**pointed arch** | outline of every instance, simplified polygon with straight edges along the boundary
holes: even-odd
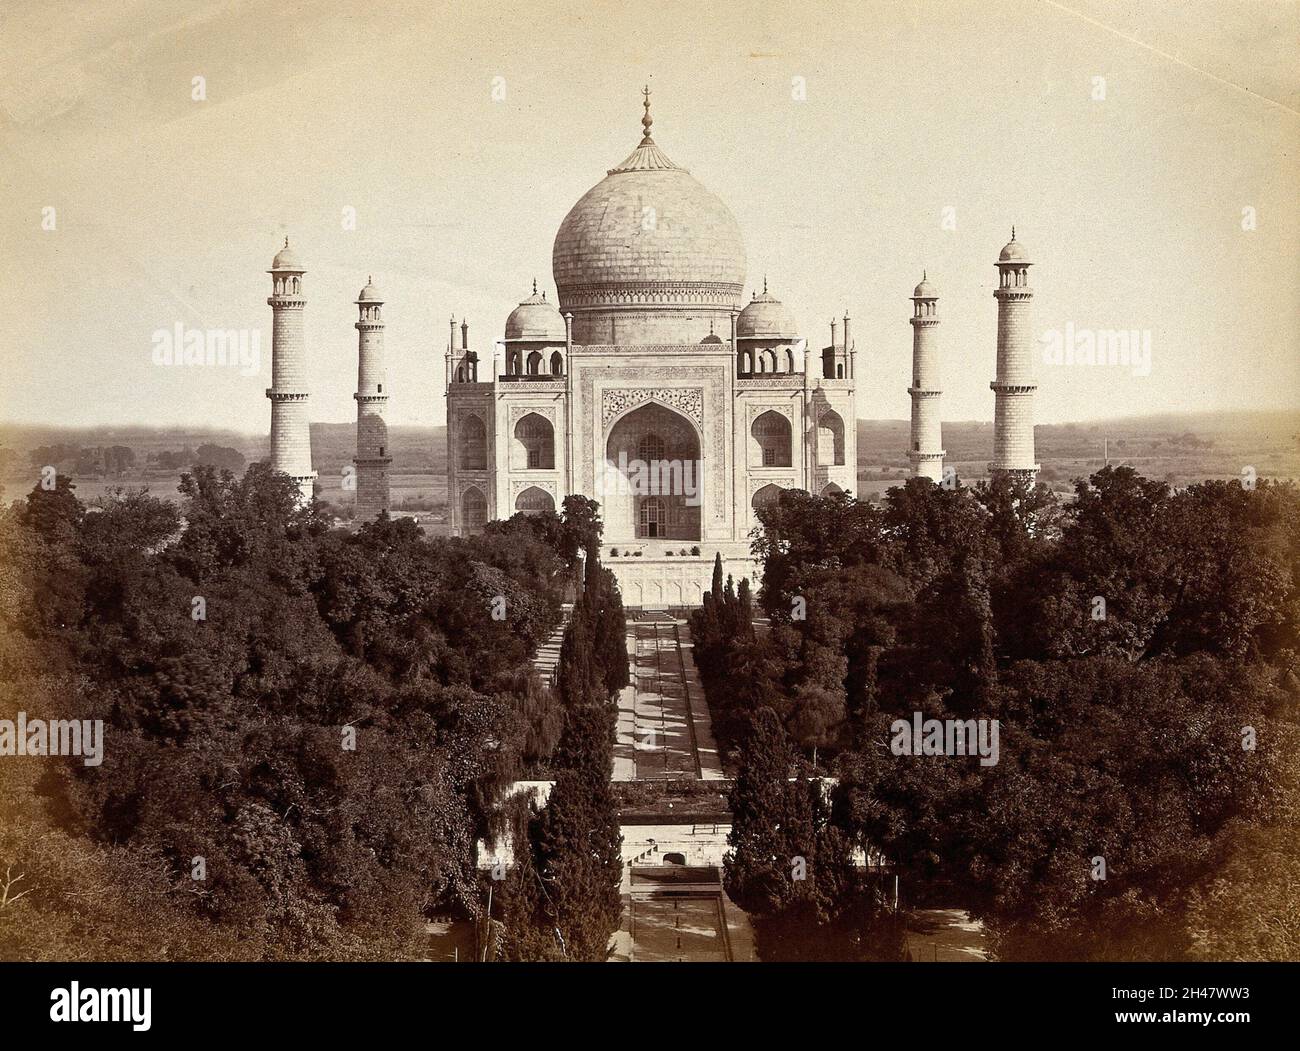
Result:
[[[518,420],[514,426],[511,454],[511,468],[517,470],[549,470],[554,468],[554,428],[550,421],[539,413],[529,412]]]
[[[754,493],[751,502],[751,507],[755,510],[778,502],[784,489],[780,486],[775,484],[769,484],[763,486]]]
[[[486,427],[482,418],[474,414],[467,414],[460,418],[458,440],[458,465],[460,469],[471,470],[485,470],[487,465]]]
[[[751,426],[751,447],[750,466],[775,467],[790,467],[792,462],[792,431],[790,422],[783,414],[775,410],[768,410],[757,416]]]
[[[538,487],[533,486],[521,491],[515,502],[515,511],[530,515],[536,515],[555,510],[554,500],[549,493]]]
[[[845,464],[845,431],[843,418],[834,410],[829,408],[823,408],[818,418],[817,427],[817,463],[822,466],[841,466]]]
[[[462,533],[468,534],[481,531],[487,521],[487,504],[485,496],[477,486],[470,486],[463,493],[461,499],[461,513]]]
[[[690,416],[652,399],[626,411],[611,421],[606,432],[605,459],[598,481],[598,493],[606,526],[606,539],[614,541],[644,537],[698,541],[701,537],[702,504],[704,489],[701,434]]]

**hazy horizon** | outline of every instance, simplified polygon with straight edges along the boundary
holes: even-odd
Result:
[[[1038,365],[1038,423],[1085,423],[1177,413],[1284,411],[1300,404],[1300,224],[1297,210],[1300,85],[1292,45],[1300,26],[1300,5],[917,2],[898,4],[571,5],[475,8],[378,0],[356,11],[312,2],[285,9],[218,0],[178,8],[151,0],[106,10],[65,1],[7,12],[0,80],[0,186],[8,199],[0,273],[20,303],[0,345],[7,376],[0,412],[16,426],[208,427],[258,435],[269,427],[269,261],[287,234],[304,261],[311,417],[326,424],[354,420],[356,293],[371,274],[385,295],[391,424],[437,427],[444,422],[443,357],[448,315],[468,316],[472,343],[485,351],[535,277],[550,292],[551,241],[568,208],[637,142],[641,84],[651,83],[656,142],[730,206],[747,241],[749,293],[767,278],[814,347],[826,342],[831,317],[850,311],[857,343],[858,419],[906,420],[911,359],[910,293],[924,269],[939,289],[944,420],[991,422],[996,326],[994,261],[1013,224],[1034,261],[1035,328],[1149,331],[1151,374],[1118,367]],[[154,366],[150,333],[175,326],[261,330],[262,372]],[[205,77],[206,101],[192,100],[192,77]],[[806,79],[807,101],[792,99],[793,77]],[[342,209],[356,208],[356,230],[343,229]],[[47,207],[56,208],[56,229],[41,228]]]

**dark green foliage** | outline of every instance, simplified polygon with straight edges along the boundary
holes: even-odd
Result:
[[[473,842],[491,825],[502,788],[557,748],[563,713],[534,680],[530,658],[557,621],[565,578],[563,557],[520,522],[469,540],[426,540],[411,523],[380,520],[351,535],[329,532],[311,510],[297,508],[293,483],[254,463],[239,480],[201,465],[182,480],[183,522],[171,505],[140,494],[118,493],[92,514],[78,504],[66,480],[0,516],[0,714],[104,720],[105,748],[102,766],[52,765],[40,784],[4,785],[0,872],[10,866],[31,892],[0,912],[0,954],[8,958],[420,958],[422,922],[433,912],[480,910]],[[93,917],[90,927],[69,922],[76,914]],[[8,762],[3,773],[36,767]],[[206,878],[192,879],[199,858]]]
[[[988,923],[1005,958],[1204,958],[1216,952],[1248,958],[1285,958],[1299,950],[1300,936],[1287,920],[1287,881],[1300,878],[1300,861],[1275,813],[1294,813],[1300,674],[1300,492],[1292,485],[1209,482],[1176,493],[1121,466],[1076,483],[1076,502],[1060,506],[1048,491],[1000,480],[950,491],[916,479],[889,493],[884,508],[791,492],[759,512],[764,528],[753,549],[764,562],[762,605],[772,624],[755,643],[739,593],[719,579],[692,621],[696,652],[723,744],[755,735],[741,762],[749,824],[731,865],[736,888],[770,913],[769,934],[803,913],[769,856],[793,849],[784,837],[808,820],[772,783],[764,800],[754,781],[804,769],[777,746],[780,728],[806,759],[833,764],[839,776],[831,822],[850,844],[884,852],[898,867],[906,900],[963,904]],[[986,768],[970,757],[896,757],[889,748],[891,722],[925,717],[999,720],[1001,761]],[[1272,897],[1245,888],[1253,861],[1265,867]],[[1094,857],[1106,858],[1107,879],[1089,878]],[[1248,728],[1259,743],[1242,748]]]

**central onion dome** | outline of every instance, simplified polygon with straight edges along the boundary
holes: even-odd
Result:
[[[562,311],[574,313],[574,340],[580,343],[696,343],[709,332],[710,320],[726,320],[739,304],[746,272],[744,245],[738,225],[725,204],[661,151],[652,138],[647,88],[642,121],[644,135],[636,149],[575,204],[561,224],[553,245],[553,273]]]

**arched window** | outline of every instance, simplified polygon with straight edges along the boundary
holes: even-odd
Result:
[[[482,419],[475,415],[470,414],[463,417],[460,422],[460,430],[458,443],[459,453],[459,468],[469,470],[486,470],[486,437],[485,426]]]
[[[762,352],[764,367],[763,371],[767,373],[776,373],[778,370],[777,358],[774,350],[768,349]]]
[[[638,459],[647,464],[664,459],[665,446],[662,438],[657,434],[650,432],[641,437],[637,447]]]
[[[461,503],[463,532],[476,532],[482,529],[487,520],[487,504],[483,493],[476,487],[470,487],[463,492]]]
[[[845,440],[844,423],[838,413],[830,409],[824,409],[818,418],[817,429],[817,461],[819,465],[827,466],[832,465],[840,466],[845,464]]]
[[[834,378],[835,373],[834,370],[834,347],[828,347],[823,350],[822,356],[823,372],[823,378]]]
[[[563,356],[558,350],[552,353],[550,361],[550,370],[552,375],[557,376],[562,376],[564,372]]]
[[[640,505],[638,527],[638,537],[645,538],[656,538],[664,535],[664,530],[667,524],[664,512],[664,503],[659,497],[647,497],[642,500]]]
[[[778,502],[783,490],[779,485],[770,484],[762,487],[756,491],[750,504],[755,510]]]
[[[838,364],[836,368],[836,378],[840,379],[844,379],[844,368],[843,364]]]
[[[539,352],[535,351],[530,353],[527,359],[527,374],[531,376],[537,376],[541,374],[542,356]]]
[[[793,348],[787,348],[785,352],[786,358],[786,371],[791,374],[796,373],[795,360],[795,356]]]
[[[752,424],[751,433],[756,445],[753,466],[775,467],[790,467],[792,460],[792,432],[789,420],[781,413],[770,409],[758,416]]]
[[[538,413],[530,412],[521,418],[515,425],[511,467],[515,469],[549,470],[554,468],[554,429],[550,422]]]
[[[554,510],[554,501],[550,494],[535,486],[528,488],[521,492],[516,500],[515,509],[527,515],[535,515]]]

